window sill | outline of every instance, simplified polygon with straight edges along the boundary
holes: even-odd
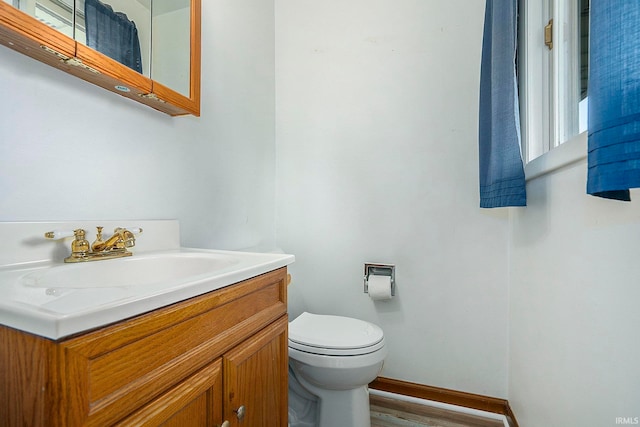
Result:
[[[586,159],[587,155],[587,131],[582,133],[553,149],[531,161],[524,166],[526,182],[553,172],[564,167],[580,161]]]

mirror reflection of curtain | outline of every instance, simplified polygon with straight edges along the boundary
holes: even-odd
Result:
[[[92,48],[131,68],[142,74],[142,60],[137,28],[134,22],[129,20],[123,12],[115,12],[111,6],[98,0],[85,0],[85,19],[87,46]]]

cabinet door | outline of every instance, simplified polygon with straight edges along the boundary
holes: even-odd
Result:
[[[156,399],[117,424],[117,426],[152,426],[175,427],[219,427],[222,423],[222,361],[218,359]]]
[[[230,421],[230,425],[240,427],[287,427],[288,382],[288,368],[287,319],[285,315],[243,343],[232,350],[223,357],[224,363],[224,409],[225,419]]]

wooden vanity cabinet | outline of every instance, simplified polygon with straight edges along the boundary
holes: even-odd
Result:
[[[135,425],[140,426],[221,426],[227,420],[229,426],[266,427],[287,427],[287,349],[286,268],[281,269],[69,339],[53,341],[4,327],[0,328],[0,425],[23,426]]]

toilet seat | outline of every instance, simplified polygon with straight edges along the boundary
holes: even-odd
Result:
[[[305,312],[289,323],[289,347],[307,353],[330,356],[354,356],[372,353],[384,347],[384,337],[382,329],[375,325],[362,320],[339,316],[325,315],[319,315]]]

